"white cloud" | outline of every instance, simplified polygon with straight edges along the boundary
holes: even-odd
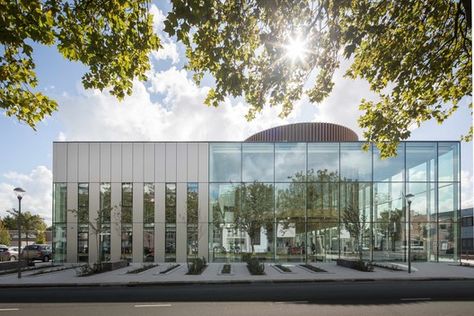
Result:
[[[175,64],[179,62],[179,55],[176,43],[164,31],[164,21],[166,17],[160,9],[154,4],[150,8],[150,13],[153,14],[153,31],[160,37],[162,46],[158,51],[152,51],[152,57],[157,61],[171,59],[172,64]]]
[[[148,89],[143,83],[135,82],[133,94],[120,102],[114,97],[105,92],[81,90],[77,96],[69,96],[61,99],[62,109],[55,115],[63,124],[63,131],[59,138],[70,140],[191,140],[242,140],[260,130],[295,121],[308,121],[303,115],[307,112],[314,113],[317,109],[312,105],[304,104],[291,114],[289,118],[283,119],[278,117],[279,109],[267,107],[254,121],[247,122],[244,116],[247,111],[247,106],[241,102],[227,100],[217,108],[205,106],[203,103],[209,87],[197,87],[188,76],[187,72],[173,67],[165,71],[157,72],[150,72]],[[159,97],[162,101],[151,101]]]
[[[52,171],[44,166],[38,166],[26,174],[24,174],[12,171],[2,174],[5,181],[0,183],[0,217],[7,215],[6,211],[13,208],[18,209],[18,201],[13,191],[14,187],[22,187],[27,191],[22,200],[22,211],[29,211],[34,214],[37,214],[43,217],[43,218],[49,226],[52,220]]]

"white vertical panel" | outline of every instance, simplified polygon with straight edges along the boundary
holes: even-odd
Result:
[[[187,180],[187,144],[185,143],[178,143],[177,146],[177,182],[186,182]]]
[[[208,183],[199,183],[198,194],[198,221],[199,219],[198,228],[198,253],[199,257],[204,257],[209,261],[209,251],[208,240],[209,236],[208,211],[208,194],[209,196],[208,187]]]
[[[92,182],[99,182],[100,180],[100,144],[98,143],[91,143],[89,149],[90,147],[90,156],[89,177],[89,181]]]
[[[144,156],[143,158],[144,150],[144,144],[142,143],[134,143],[133,146],[133,182],[143,182],[144,164]]]
[[[97,222],[98,214],[100,206],[100,186],[99,182],[89,183],[89,222],[94,224],[95,227],[97,227]],[[99,252],[98,245],[98,240],[97,231],[89,227],[89,263],[93,263],[97,262]],[[96,146],[98,153],[98,146]],[[92,146],[91,151],[92,153]]]
[[[109,143],[101,143],[100,146],[100,182],[111,182],[111,168],[112,164],[111,153],[111,144]]]
[[[132,250],[132,262],[139,263],[143,262],[143,192],[144,190],[142,181],[138,183],[133,183],[133,236],[132,241],[133,245]]]
[[[177,144],[175,143],[166,143],[166,157],[165,176],[166,182],[176,182],[176,178],[177,164],[176,158]]]
[[[78,154],[78,182],[89,182],[89,143],[79,143],[78,146],[79,153]]]
[[[166,158],[165,152],[166,152],[164,143],[159,143],[155,144],[155,181],[158,182],[165,182],[165,162]]]
[[[122,182],[132,182],[133,180],[133,144],[131,143],[122,143]]]
[[[209,144],[207,143],[200,143],[199,146],[199,171],[198,169],[199,175],[199,182],[208,182],[208,156]]]
[[[187,146],[187,182],[198,182],[198,167],[199,163],[198,156],[199,158],[198,151],[198,144],[196,143],[189,143]]]
[[[70,263],[77,263],[77,220],[78,198],[78,186],[77,182],[67,182],[67,189],[67,226],[67,262]],[[70,211],[74,210],[75,212]]]
[[[154,144],[152,143],[147,143],[145,144],[144,145],[144,177],[143,181],[146,182],[154,182],[155,176],[155,172],[154,168],[155,164],[155,155]]]
[[[111,181],[114,182],[122,182],[122,155],[121,144],[119,143],[112,143],[111,146]]]
[[[67,182],[67,143],[53,143],[53,182]]]
[[[68,143],[67,158],[67,182],[77,182],[78,178],[77,176],[78,172],[78,144],[76,143]]]
[[[165,262],[165,183],[160,183],[155,183],[155,262]]]
[[[111,185],[111,204],[112,208],[111,217],[111,260],[116,261],[120,259],[121,255],[121,211],[120,207],[121,203],[121,183],[112,182]]]
[[[177,213],[176,219],[177,223],[176,234],[176,262],[186,262],[187,256],[187,227],[186,223],[187,199],[187,184],[182,182],[177,183],[176,201]]]

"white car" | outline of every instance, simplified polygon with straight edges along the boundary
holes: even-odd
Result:
[[[19,253],[18,251],[18,247],[16,246],[12,246],[14,247],[9,247],[8,249],[10,253],[10,259],[11,261],[18,260]]]

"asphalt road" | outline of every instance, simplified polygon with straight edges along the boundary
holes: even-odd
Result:
[[[85,287],[15,288],[0,288],[0,303],[72,303],[76,302],[93,303],[105,302],[110,303],[117,303],[132,302],[136,303],[155,302],[253,302],[306,302],[322,304],[398,304],[402,302],[433,301],[459,301],[474,302],[474,280],[451,281],[383,281],[361,282],[328,282],[306,283],[269,283],[190,285],[176,285]]]
[[[286,302],[248,302],[244,303],[230,302],[198,302],[184,303],[180,302],[162,303],[116,303],[44,304],[18,304],[10,305],[0,304],[0,315],[24,316],[39,315],[95,316],[112,315],[117,316],[128,315],[141,316],[150,315],[171,316],[184,315],[201,316],[216,315],[223,316],[246,315],[270,316],[283,315],[287,316],[302,315],[317,315],[360,316],[373,315],[381,316],[396,315],[412,315],[421,316],[454,315],[464,316],[471,315],[474,308],[474,303],[462,301],[450,302],[413,302],[401,302],[397,304],[375,305],[370,304],[346,305],[337,305],[302,303]]]

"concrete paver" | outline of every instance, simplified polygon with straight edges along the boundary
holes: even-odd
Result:
[[[409,274],[405,271],[394,271],[382,268],[376,267],[374,272],[363,272],[339,266],[332,262],[312,264],[326,271],[316,273],[300,267],[298,263],[285,265],[291,269],[292,273],[283,273],[274,268],[271,263],[265,263],[265,275],[259,276],[251,275],[248,271],[245,263],[231,263],[232,269],[230,275],[220,273],[224,263],[210,263],[201,275],[187,275],[187,263],[181,263],[179,267],[166,274],[160,273],[175,263],[163,263],[158,266],[137,274],[127,274],[126,272],[135,269],[141,265],[131,266],[112,271],[85,277],[77,277],[76,272],[77,268],[36,275],[25,273],[23,279],[17,279],[16,273],[0,276],[0,286],[28,286],[77,285],[104,285],[149,284],[194,283],[245,282],[280,282],[303,281],[344,281],[351,280],[355,281],[372,280],[409,280],[432,279],[474,279],[474,268],[462,266],[452,263],[416,263],[412,265],[416,270]]]

